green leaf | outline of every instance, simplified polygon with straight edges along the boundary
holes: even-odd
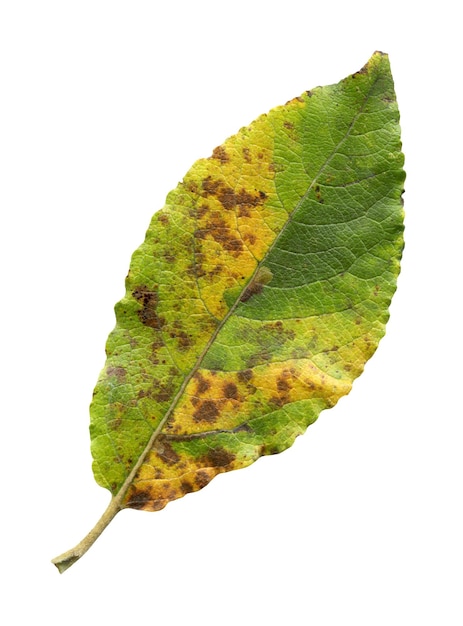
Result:
[[[94,475],[98,483],[112,492],[112,501],[96,528],[77,547],[53,561],[62,572],[81,556],[119,510],[128,507],[156,511],[172,500],[204,487],[218,473],[245,467],[263,455],[284,451],[318,416],[322,409],[332,407],[351,387],[383,335],[398,272],[403,243],[402,195],[404,178],[398,112],[387,55],[376,52],[364,68],[335,85],[313,89],[262,116],[214,150],[210,158],[197,161],[176,189],[168,195],[165,207],[154,215],[144,243],[133,255],[124,297],[116,306],[117,325],[107,341],[107,361],[96,386],[91,407],[91,432]]]

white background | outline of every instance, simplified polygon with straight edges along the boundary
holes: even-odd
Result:
[[[236,624],[341,625],[463,625],[463,577],[461,307],[461,60],[456,2],[296,2],[210,2],[30,1],[1,1],[0,18],[1,387],[2,397],[0,559],[3,624],[185,624],[206,626]],[[204,490],[173,503],[157,514],[123,510],[82,560],[61,576],[49,560],[78,542],[94,524],[109,502],[109,494],[93,482],[88,436],[88,403],[104,359],[104,343],[114,323],[113,304],[121,298],[131,253],[141,242],[152,214],[195,161],[260,114],[315,86],[332,83],[361,68],[376,48],[389,53],[400,107],[406,167],[406,248],[386,337],[353,390],[280,456],[261,459],[250,468],[218,477]]]

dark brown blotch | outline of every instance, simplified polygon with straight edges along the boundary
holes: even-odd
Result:
[[[243,383],[248,383],[253,377],[253,373],[251,369],[246,369],[248,370],[243,370],[238,372],[237,375],[238,380]]]
[[[286,378],[281,377],[277,379],[277,387],[278,391],[283,393],[288,392],[291,388],[291,386]]]
[[[159,458],[166,464],[170,466],[177,464],[180,460],[180,456],[178,454],[172,446],[166,439],[163,435],[160,435],[157,440],[155,444],[155,450]]]
[[[143,509],[152,499],[151,492],[148,488],[142,489],[138,489],[134,487],[127,501],[127,506],[131,508],[138,509]]]
[[[210,383],[200,372],[196,372],[194,376],[194,378],[197,384],[197,388],[196,390],[199,395],[201,395],[205,393],[210,387]]]
[[[115,376],[119,383],[124,381],[126,377],[126,373],[127,373],[125,368],[120,366],[110,366],[107,370],[107,375],[110,376]]]
[[[236,385],[232,382],[227,382],[223,387],[223,389],[224,397],[228,399],[233,399],[237,400],[238,398],[238,389]]]
[[[221,181],[213,180],[210,176],[203,180],[202,185],[205,197],[213,196],[217,197],[225,210],[237,210],[239,216],[250,217],[250,209],[260,206],[265,202],[267,195],[262,190],[255,193],[251,193],[243,188],[238,191]]]
[[[166,402],[170,400],[173,394],[174,390],[171,384],[159,383],[152,395],[155,400],[159,402]]]
[[[251,163],[251,154],[249,148],[245,147],[242,150],[244,160],[248,163]]]
[[[189,482],[185,480],[181,482],[180,487],[181,490],[183,494],[187,494],[192,492],[195,490],[193,485]]]
[[[210,236],[225,250],[229,252],[234,256],[239,256],[244,248],[242,240],[236,235],[234,231],[229,228],[222,216],[217,212],[213,212],[208,223],[202,228],[195,231],[194,235],[196,239],[205,239]]]
[[[192,343],[191,337],[184,331],[179,331],[177,338],[178,342],[178,346],[180,350],[184,351],[191,347]]]
[[[252,245],[251,246],[255,244],[257,240],[256,236],[252,233],[245,233],[243,236],[244,241],[250,245]]]
[[[203,193],[205,197],[212,196],[216,195],[222,183],[217,180],[213,180],[211,176],[209,176],[202,181],[202,185]]]
[[[191,346],[193,342],[192,343],[191,335],[189,335],[183,330],[181,322],[177,320],[172,324],[172,328],[169,334],[169,336],[177,341],[177,348],[182,351],[188,350]]]
[[[230,452],[223,448],[214,448],[206,455],[205,460],[208,466],[213,467],[225,467],[231,464],[235,459],[236,455]]]
[[[216,403],[212,400],[206,400],[200,404],[193,414],[193,418],[195,422],[199,422],[214,423],[217,419],[219,415],[219,410]]]
[[[241,296],[240,301],[245,302],[249,300],[253,296],[259,294],[263,291],[264,286],[269,283],[273,279],[273,275],[270,269],[266,266],[262,266],[258,268],[258,269],[254,277],[248,285]]]
[[[263,291],[264,285],[254,280],[247,286],[242,295],[240,299],[241,302],[246,302],[253,296],[259,294]]]
[[[211,478],[211,477],[208,473],[203,470],[199,470],[196,474],[195,478],[195,482],[199,489],[203,488],[210,482]]]
[[[249,368],[252,368],[258,365],[260,365],[272,359],[272,355],[266,348],[250,356],[246,363]]]
[[[212,154],[212,158],[219,160],[222,164],[227,162],[230,160],[228,155],[224,147],[223,146],[219,146],[214,149]]]
[[[165,323],[165,319],[157,314],[156,310],[158,302],[158,289],[156,285],[152,290],[145,286],[141,286],[134,289],[132,293],[133,297],[143,306],[138,312],[138,316],[143,324],[157,330],[161,329]]]

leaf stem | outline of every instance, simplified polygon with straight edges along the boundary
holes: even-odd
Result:
[[[57,567],[60,573],[63,573],[85,554],[102,533],[122,507],[120,505],[120,500],[117,496],[112,498],[111,502],[99,520],[91,531],[85,536],[83,540],[70,550],[52,559],[52,563]]]

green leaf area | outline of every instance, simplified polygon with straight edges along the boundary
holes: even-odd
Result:
[[[116,306],[117,323],[107,342],[107,360],[95,390],[91,410],[93,468],[97,482],[112,491],[114,512],[127,507],[149,510],[161,510],[169,501],[203,487],[218,473],[247,466],[263,455],[283,451],[315,420],[322,409],[331,407],[349,390],[384,334],[390,301],[395,289],[403,243],[403,214],[401,197],[405,178],[400,139],[399,116],[387,54],[375,53],[363,69],[334,85],[312,89],[258,119],[216,148],[210,157],[196,162],[176,189],[168,195],[165,207],[154,215],[143,244],[133,255],[124,297]]]

